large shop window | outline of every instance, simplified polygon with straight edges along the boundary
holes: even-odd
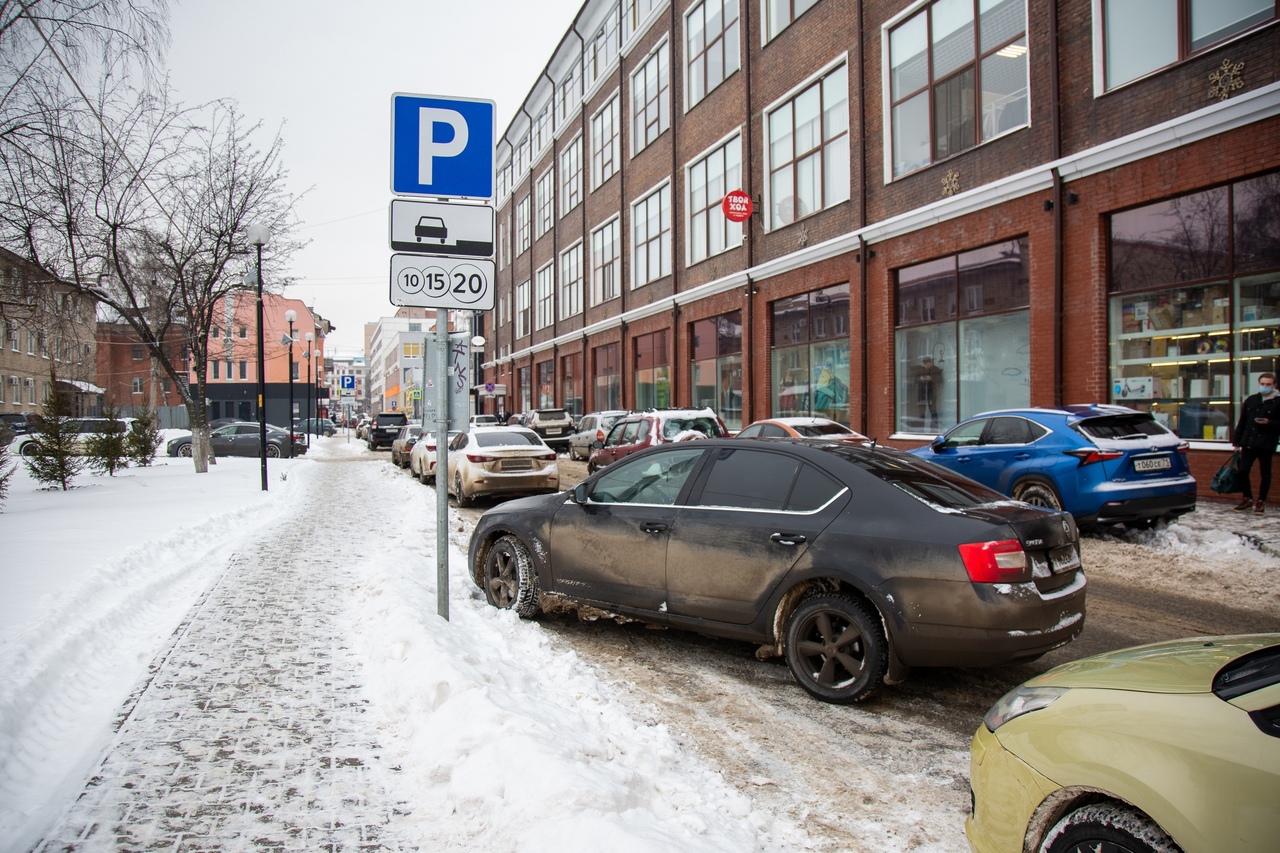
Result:
[[[848,122],[848,68],[842,64],[768,114],[769,228],[778,228],[823,209],[848,200],[850,196],[850,164]]]
[[[1112,215],[1110,225],[1110,334],[1112,402],[1149,411],[1184,438],[1228,441],[1238,413],[1237,404],[1257,389],[1257,376],[1280,368],[1280,188],[1280,173],[1273,173],[1207,191],[1190,194]]]
[[[594,369],[593,377],[594,389],[593,405],[596,410],[609,410],[620,409],[622,404],[621,381],[620,345],[615,343],[597,347],[592,350]]]
[[[654,408],[663,408],[671,406],[670,362],[667,347],[667,331],[663,330],[652,334],[638,336],[635,340],[635,393],[637,409]]]
[[[734,311],[726,314],[692,323],[691,351],[692,403],[695,407],[708,407],[714,410],[732,431],[742,428],[742,311]]]
[[[1110,89],[1182,60],[1246,30],[1277,18],[1276,0],[1102,0],[1101,31],[1104,43],[1104,87]]]
[[[895,334],[896,374],[896,429],[901,432],[934,434],[982,411],[1030,405],[1029,253],[1026,238],[1019,238],[898,270],[896,287],[897,327]]]
[[[894,178],[954,155],[1002,133],[1028,124],[1028,74],[1025,0],[936,0],[888,32],[892,170]]]
[[[583,389],[582,384],[582,355],[578,353],[561,357],[561,390],[563,398],[563,408],[576,419],[584,413]]]
[[[774,302],[771,307],[772,323],[772,411],[774,416],[823,416],[844,424],[849,422],[850,343],[849,338],[849,285],[845,283]]]

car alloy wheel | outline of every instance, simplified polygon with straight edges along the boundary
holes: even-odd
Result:
[[[1020,484],[1015,490],[1014,499],[1036,506],[1056,510],[1062,510],[1062,503],[1055,490],[1047,484],[1036,481]]]
[[[39,455],[39,447],[35,441],[28,441],[21,447],[21,455],[24,457],[33,458]]]
[[[540,612],[540,590],[529,551],[521,540],[513,535],[501,537],[490,549],[486,557],[484,567],[484,586],[487,600],[492,606],[502,609],[510,609],[523,618],[531,618]]]
[[[179,446],[178,451],[178,455],[181,457],[189,458],[193,456],[193,444],[189,442]]]
[[[268,443],[266,447],[266,456],[269,458],[279,458],[281,455],[281,451],[279,447],[273,444]]]
[[[1039,849],[1040,853],[1179,853],[1180,849],[1170,836],[1148,817],[1130,806],[1109,802],[1086,805],[1068,814],[1054,826]]]
[[[458,507],[466,507],[471,505],[472,501],[470,497],[465,494],[460,473],[455,473],[455,496]]]
[[[868,605],[844,595],[832,594],[816,594],[801,602],[788,621],[786,631],[786,658],[793,675],[805,690],[822,701],[843,704],[858,702],[870,696],[881,683],[887,666],[887,645],[879,620]]]

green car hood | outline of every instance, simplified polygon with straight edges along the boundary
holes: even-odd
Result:
[[[1206,693],[1210,691],[1215,674],[1234,659],[1256,650],[1280,644],[1280,633],[1190,638],[1135,647],[1098,655],[1061,665],[1027,682],[1027,686],[1047,686],[1073,688],[1121,689],[1157,693]]]

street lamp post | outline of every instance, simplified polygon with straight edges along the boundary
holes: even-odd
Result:
[[[292,459],[293,451],[293,428],[294,406],[294,371],[293,360],[294,324],[297,318],[296,312],[291,309],[285,312],[285,318],[289,326],[288,341],[289,363],[288,369],[289,375],[289,415],[288,430],[289,434],[288,449],[288,458]]]
[[[308,419],[313,416],[311,412],[312,375],[311,370],[315,336],[313,332],[307,332],[305,336],[308,345],[308,349],[304,356],[307,360],[308,372],[308,380],[307,401]],[[311,426],[309,421],[308,423],[307,436],[308,448],[311,440]]]
[[[265,401],[264,319],[262,261],[262,247],[270,241],[271,233],[267,225],[253,224],[247,228],[247,241],[256,247],[257,327],[258,415],[260,433],[261,490],[268,491],[267,444]]]

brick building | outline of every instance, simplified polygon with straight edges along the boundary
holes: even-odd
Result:
[[[498,143],[496,308],[487,317],[486,379],[506,385],[508,411],[560,404],[573,411],[655,405],[711,405],[735,428],[770,414],[809,413],[830,416],[883,441],[911,447],[970,414],[1005,406],[1110,401],[1150,410],[1191,442],[1193,471],[1205,482],[1221,462],[1241,399],[1280,355],[1280,33],[1275,1],[1164,0],[1163,18],[1117,0],[805,0],[658,2],[654,0],[587,0]],[[719,205],[727,190],[748,191],[756,212],[741,226],[726,219]]]

